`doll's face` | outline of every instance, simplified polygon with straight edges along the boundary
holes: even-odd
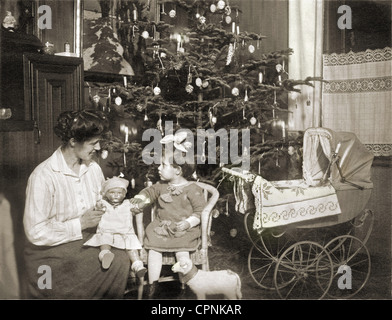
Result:
[[[126,195],[126,191],[122,188],[116,188],[118,187],[110,189],[105,193],[105,197],[110,204],[114,204],[114,205],[122,203]]]

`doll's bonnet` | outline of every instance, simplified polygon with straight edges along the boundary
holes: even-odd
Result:
[[[102,195],[105,195],[107,191],[113,188],[122,188],[126,191],[129,184],[129,181],[123,178],[117,177],[115,175],[115,177],[108,179],[104,182],[102,188],[102,192],[101,190]]]

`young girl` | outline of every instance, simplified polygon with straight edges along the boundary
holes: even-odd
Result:
[[[105,211],[97,228],[97,233],[83,245],[92,246],[100,246],[99,260],[101,261],[103,269],[109,269],[115,255],[110,251],[113,246],[120,249],[125,249],[132,263],[131,269],[136,273],[137,277],[143,277],[147,270],[140,259],[138,250],[142,249],[141,243],[135,233],[133,226],[133,215],[131,211],[134,207],[129,200],[124,200],[129,182],[128,180],[118,177],[114,177],[107,180],[103,183],[101,194],[104,198],[96,205]]]
[[[200,228],[201,213],[206,204],[202,189],[196,184],[186,179],[193,174],[196,165],[186,163],[179,165],[174,162],[174,156],[172,152],[164,152],[158,171],[161,180],[153,185],[144,189],[130,201],[141,209],[152,203],[157,203],[157,211],[155,219],[147,226],[145,233],[144,244],[144,248],[148,250],[148,271],[149,285],[148,298],[152,299],[156,290],[162,267],[162,252],[175,252],[176,258],[178,260],[183,257],[189,258],[189,252],[197,249],[201,233]]]

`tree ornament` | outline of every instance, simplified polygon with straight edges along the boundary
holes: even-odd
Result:
[[[231,8],[228,4],[225,8],[225,13],[228,17],[231,13]]]
[[[141,112],[143,109],[143,105],[139,103],[140,104],[137,104],[136,108],[138,112]]]
[[[196,77],[195,84],[199,87],[203,86],[202,85],[202,81],[200,77],[198,77],[197,79]]]
[[[118,107],[119,106],[122,104],[122,98],[118,96],[115,98],[115,103]]]
[[[230,235],[233,239],[234,238],[237,236],[238,232],[236,228],[232,228],[230,231]]]
[[[236,87],[234,87],[231,92],[234,96],[238,96],[239,94],[239,89]]]
[[[186,92],[190,94],[191,93],[193,92],[194,88],[191,84],[187,84],[185,88]]]
[[[134,189],[135,189],[135,183],[136,185],[135,180],[133,177],[131,180],[131,188]]]
[[[146,107],[145,112],[144,121],[148,121],[147,109]]]
[[[215,12],[217,8],[215,4],[211,4],[210,9],[210,10],[213,14]]]
[[[228,25],[229,24],[232,22],[232,19],[230,15],[229,15],[225,17],[225,21]]]
[[[308,91],[307,101],[306,99],[306,104],[307,106],[311,106],[310,94]]]
[[[249,45],[248,50],[250,53],[254,53],[255,52],[255,48],[254,45],[250,44],[252,45]]]
[[[176,10],[172,9],[171,11],[170,9],[169,16],[169,17],[174,18],[176,15]]]
[[[100,98],[98,94],[97,94],[93,96],[93,100],[95,104],[98,104],[100,100]]]
[[[217,4],[218,9],[220,10],[224,9],[226,4],[225,1],[221,0],[219,0]]]
[[[251,125],[255,125],[257,121],[258,120],[254,117],[251,117],[250,121]]]
[[[190,84],[192,81],[192,75],[190,71],[190,66],[189,68],[189,72],[187,78],[187,84]]]
[[[163,129],[161,116],[160,116],[157,122],[157,128],[161,133],[163,136],[164,131]]]
[[[291,157],[295,152],[295,148],[293,146],[289,146],[288,149],[288,153]]]
[[[104,161],[108,156],[108,150],[102,150],[101,155],[101,157]]]
[[[202,82],[202,86],[203,88],[207,88],[209,84],[210,83],[206,80]]]
[[[159,95],[161,93],[161,89],[157,86],[153,89],[154,95]]]
[[[148,31],[143,31],[141,35],[144,39],[148,39],[150,36]]]
[[[203,26],[206,22],[206,18],[204,16],[200,16],[199,21]]]

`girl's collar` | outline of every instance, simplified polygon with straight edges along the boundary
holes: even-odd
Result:
[[[185,182],[175,184],[173,183],[168,182],[168,185],[172,187],[181,187],[189,184],[190,183],[189,181],[185,181]]]

